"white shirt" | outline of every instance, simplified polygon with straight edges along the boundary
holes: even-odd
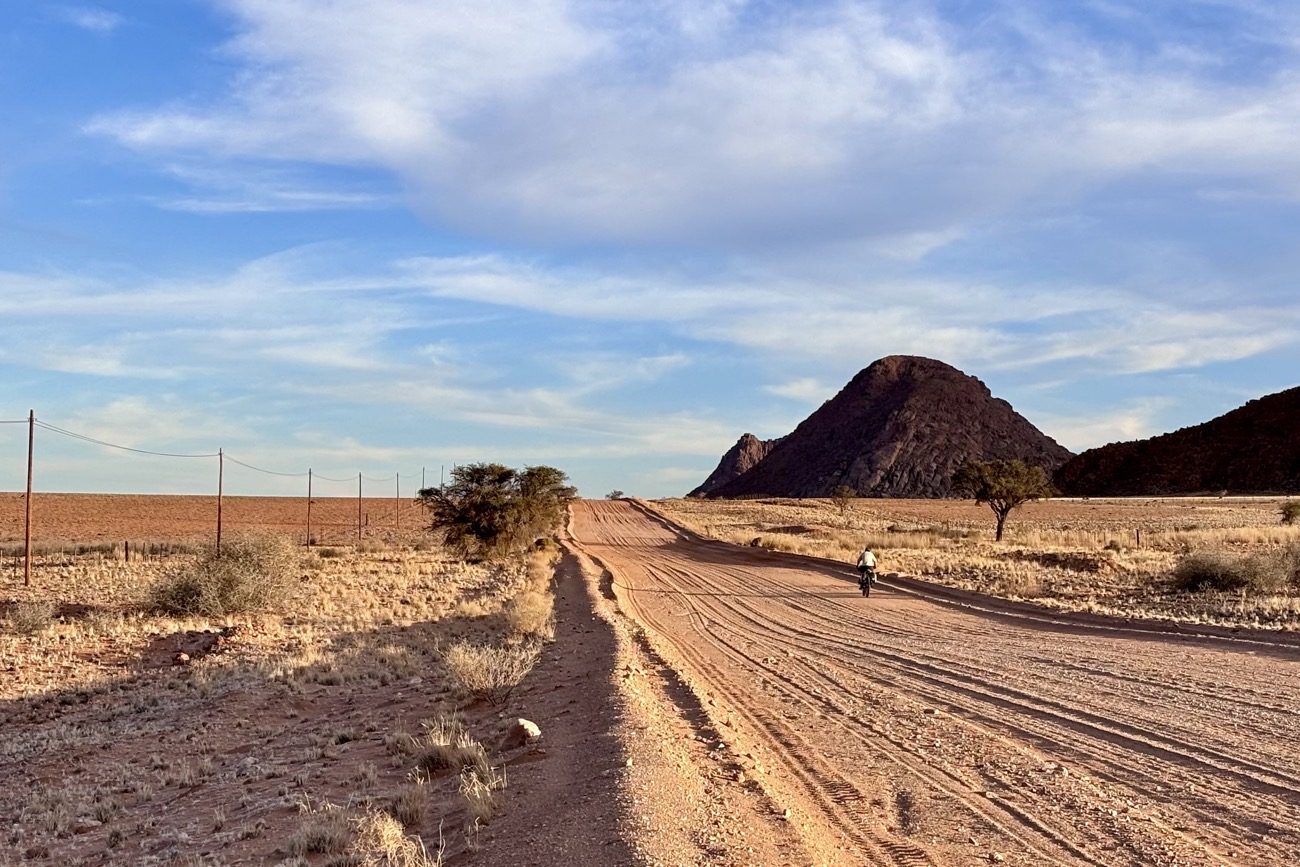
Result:
[[[876,558],[873,552],[869,550],[865,550],[859,555],[858,564],[860,567],[875,568],[876,564]]]

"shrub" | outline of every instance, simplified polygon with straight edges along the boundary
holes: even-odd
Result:
[[[1294,556],[1290,551],[1279,554],[1240,555],[1216,552],[1195,552],[1185,556],[1176,566],[1173,575],[1173,587],[1184,592],[1230,591],[1254,594],[1278,594],[1286,591],[1293,578],[1293,569],[1289,562]]]
[[[1286,525],[1292,525],[1300,523],[1300,500],[1288,500],[1279,507],[1281,522]]]
[[[56,613],[56,607],[52,602],[44,601],[25,601],[14,603],[6,616],[5,625],[8,631],[23,635],[32,635],[43,631],[51,625]]]
[[[272,607],[282,601],[297,561],[297,552],[288,542],[277,537],[235,540],[224,545],[220,551],[204,552],[196,560],[172,568],[150,592],[148,606],[152,611],[176,615],[193,615],[215,617]]]
[[[477,463],[453,469],[451,482],[444,486],[420,489],[418,500],[430,512],[432,529],[442,531],[449,548],[466,557],[502,557],[525,550],[536,539],[554,531],[563,523],[568,504],[577,494],[564,473],[552,467],[538,466],[517,470],[498,464]]]
[[[309,803],[300,804],[300,810],[305,814],[301,827],[286,841],[289,853],[297,856],[339,853],[347,848],[351,838],[351,830],[345,812],[337,806],[329,803],[314,806]]]
[[[513,647],[497,646],[480,646],[458,641],[447,650],[444,661],[455,685],[463,691],[478,699],[486,700],[495,705],[502,705],[518,685],[539,660],[540,652],[536,644],[525,644]]]
[[[505,616],[507,624],[513,634],[525,638],[534,638],[545,641],[553,640],[555,633],[554,616],[554,598],[550,593],[529,589],[517,594],[506,607]]]

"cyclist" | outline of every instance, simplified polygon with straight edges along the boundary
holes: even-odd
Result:
[[[877,559],[875,554],[871,551],[870,547],[866,545],[859,556],[857,562],[857,566],[860,576],[858,583],[864,597],[870,595],[871,585],[876,582],[876,571]]]

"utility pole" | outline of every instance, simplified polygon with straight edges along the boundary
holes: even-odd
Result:
[[[396,481],[396,494],[395,498],[396,512],[396,529],[400,530],[400,509],[401,505],[400,488],[400,473],[396,473],[395,477]]]
[[[359,550],[362,539],[362,473],[358,472],[358,493],[357,516],[357,545]]]
[[[312,545],[312,493],[313,470],[309,467],[308,474],[307,499],[306,524],[306,545],[309,549]]]
[[[25,507],[24,560],[24,587],[30,586],[31,578],[31,530],[33,475],[34,435],[35,419],[34,410],[30,410],[29,415],[29,434]]]
[[[224,471],[224,450],[220,448],[218,453],[219,461],[219,477],[218,488],[217,511],[216,551],[219,557],[221,552],[222,538],[222,521],[223,499]]]

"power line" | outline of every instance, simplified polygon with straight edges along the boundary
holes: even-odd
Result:
[[[227,453],[224,459],[238,465],[257,472],[269,475],[282,477],[303,478],[308,476],[309,472],[296,472],[298,473],[273,471],[252,465],[234,458]]]
[[[0,420],[0,424],[28,424],[30,420],[24,419],[19,420]]]
[[[355,480],[355,477],[343,478],[333,478],[324,476],[316,473],[313,477],[318,480],[322,480],[331,482],[342,483],[351,482]]]
[[[176,458],[214,458],[219,457],[219,453],[186,454],[161,452],[131,447],[109,442],[61,428],[42,421],[37,420],[36,425],[42,428],[64,436],[84,441],[101,446],[139,454]]]
[[[381,483],[386,482],[393,481],[397,478],[395,475],[384,478],[375,478],[368,476],[363,476],[363,480],[370,481],[376,483]]]

